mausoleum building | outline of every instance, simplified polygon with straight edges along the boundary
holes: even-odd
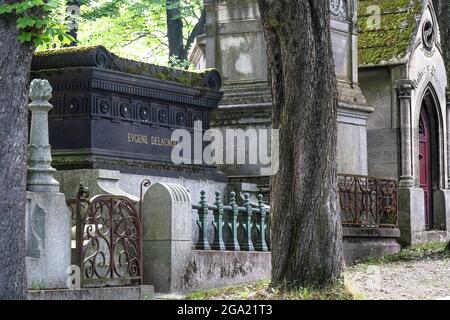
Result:
[[[395,1],[377,1],[380,9],[378,21],[373,19],[373,1],[359,1],[359,65],[360,85],[369,105],[374,109],[367,122],[368,146],[368,175],[379,177],[391,177],[399,180],[399,199],[401,239],[404,244],[447,239],[450,219],[450,205],[448,201],[448,121],[449,111],[446,100],[447,80],[438,22],[432,1]]]

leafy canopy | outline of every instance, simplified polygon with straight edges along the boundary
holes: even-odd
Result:
[[[166,0],[85,0],[81,8],[81,20],[79,24],[78,40],[81,45],[103,45],[116,54],[129,58],[159,64],[165,64],[169,63],[168,50]],[[185,43],[200,17],[203,7],[203,0],[180,0],[169,7],[177,6],[183,21],[183,35]],[[175,61],[176,64],[183,64],[183,61]]]

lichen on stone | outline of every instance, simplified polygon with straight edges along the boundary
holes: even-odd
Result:
[[[406,56],[409,48],[417,31],[418,20],[417,19],[422,10],[422,0],[359,0],[358,19],[358,27],[359,37],[358,44],[360,65],[375,65],[402,62]],[[377,18],[372,8],[379,8],[381,14],[380,19],[380,24],[378,28],[374,24]]]

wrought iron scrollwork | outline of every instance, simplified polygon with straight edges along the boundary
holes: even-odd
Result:
[[[80,267],[83,285],[91,284],[100,285],[142,283],[143,262],[142,245],[142,212],[137,210],[137,202],[123,196],[101,195],[89,199],[89,191],[81,184],[75,200],[68,200],[68,204],[72,209],[75,224],[76,234],[75,238],[76,244],[74,259],[74,263]],[[147,183],[141,184],[141,190]]]

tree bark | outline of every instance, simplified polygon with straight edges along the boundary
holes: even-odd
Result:
[[[19,34],[16,25],[16,18],[11,15],[0,15],[0,186],[0,241],[1,245],[0,270],[0,299],[26,299],[26,289],[27,291],[25,260],[25,234],[26,176],[27,170],[26,166],[27,154],[27,112],[29,77],[32,56],[34,49],[33,44],[20,44],[17,39]]]
[[[183,21],[181,16],[180,7],[180,0],[166,0],[167,24],[167,32],[169,48],[169,58],[174,56],[181,60],[186,60],[187,54],[184,49],[183,28]]]
[[[273,101],[273,127],[280,130],[280,170],[271,180],[271,236],[272,258],[272,286],[287,290],[303,287],[321,287],[332,284],[341,277],[343,266],[342,229],[337,192],[337,101],[336,80],[330,32],[329,0],[258,0],[268,51]]]
[[[204,33],[205,26],[206,22],[206,11],[203,9],[200,17],[197,23],[189,35],[185,45],[186,59],[187,59],[188,52],[190,49],[196,38]]]
[[[188,60],[188,55],[190,47],[198,36],[204,33],[204,27],[206,23],[206,11],[202,10],[201,16],[186,40],[185,44],[183,30],[184,26],[180,10],[180,0],[166,0],[167,22],[167,33],[169,49],[169,57],[175,57],[181,61]]]
[[[450,0],[434,0],[434,4],[438,19],[440,29],[442,46],[443,50],[444,61],[446,65],[447,73],[447,77],[450,78],[450,51],[448,47],[450,43]]]

